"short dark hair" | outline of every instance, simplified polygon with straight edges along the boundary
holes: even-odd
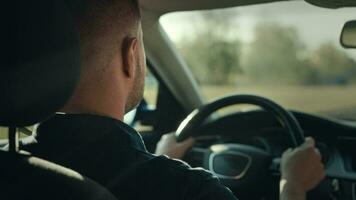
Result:
[[[137,33],[138,25],[141,19],[140,9],[138,0],[88,0],[84,8],[77,17],[77,22],[79,31],[82,37],[87,38],[88,35],[91,40],[96,38],[100,35],[114,33],[118,36],[119,35],[130,35],[135,32]]]
[[[96,62],[104,59],[100,59],[101,55],[108,56],[116,52],[114,51],[127,36],[135,37],[138,32],[139,24],[141,18],[141,14],[138,0],[68,0],[66,1],[80,2],[82,3],[69,3],[70,7],[73,12],[77,22],[77,26],[82,48],[82,63],[87,66],[89,62],[95,65]],[[96,65],[106,65],[101,63]],[[103,37],[105,40],[103,43]]]
[[[88,6],[93,5],[93,2],[96,2],[98,4],[112,5],[116,3],[125,2],[131,5],[131,9],[134,16],[140,19],[141,17],[141,13],[140,9],[139,2],[138,0],[68,0],[66,1],[69,8],[74,17],[78,18],[83,15],[83,14],[88,7]]]

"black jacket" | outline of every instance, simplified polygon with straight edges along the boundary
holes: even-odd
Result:
[[[120,121],[110,118],[85,114],[78,115],[58,114],[40,125],[37,130],[36,142],[25,145],[24,149],[30,152],[35,156],[49,160],[77,171],[98,182],[108,189],[121,200],[130,199],[145,200],[149,199],[156,200],[160,199],[181,200],[203,200],[222,199],[231,200],[236,199],[229,189],[220,184],[218,179],[208,172],[202,169],[194,169],[189,167],[186,163],[176,160],[169,159],[164,156],[156,156],[147,152],[140,136],[135,130]]]

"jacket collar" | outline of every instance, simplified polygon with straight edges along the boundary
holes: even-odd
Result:
[[[95,141],[104,139],[110,141],[114,140],[118,148],[128,146],[135,148],[142,151],[147,151],[140,135],[132,128],[126,124],[118,120],[108,117],[89,114],[57,114],[40,124],[37,128],[35,138],[38,143],[54,143],[64,145],[80,145],[84,143],[91,143],[95,145]]]

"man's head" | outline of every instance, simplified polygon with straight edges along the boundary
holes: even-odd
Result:
[[[135,107],[141,99],[143,94],[145,71],[146,66],[142,32],[140,10],[137,0],[91,0],[85,8],[80,13],[77,18],[77,22],[82,51],[82,74],[77,88],[72,98],[62,110],[63,112],[72,113],[90,113],[108,116],[122,120],[123,115]]]

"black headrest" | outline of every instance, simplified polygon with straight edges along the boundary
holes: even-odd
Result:
[[[24,0],[3,1],[0,10],[1,30],[2,50],[0,64],[0,125],[13,127],[10,135],[14,136],[15,126],[24,126],[39,122],[58,110],[70,97],[73,92],[80,73],[80,51],[78,38],[75,28],[75,22],[68,9],[62,0],[38,0],[34,1]],[[23,200],[33,199],[40,200],[69,200],[73,199],[84,200],[117,200],[108,191],[96,183],[73,171],[41,159],[18,153],[0,151],[0,199]],[[15,137],[11,137],[10,144],[16,143]]]
[[[2,4],[1,14],[2,28],[6,33],[1,33],[2,45],[2,56],[0,70],[0,125],[5,126],[25,126],[33,124],[43,120],[63,106],[72,94],[79,76],[80,70],[80,50],[78,37],[75,27],[75,21],[64,2],[60,0],[39,0],[35,1],[21,0],[15,0]]]
[[[109,191],[100,186],[95,182],[71,170],[43,160],[38,158],[19,154],[15,155],[7,152],[0,151],[0,157],[1,161],[0,170],[0,186],[1,190],[0,197],[3,200],[66,200],[71,200],[75,199],[80,200],[117,200]]]

